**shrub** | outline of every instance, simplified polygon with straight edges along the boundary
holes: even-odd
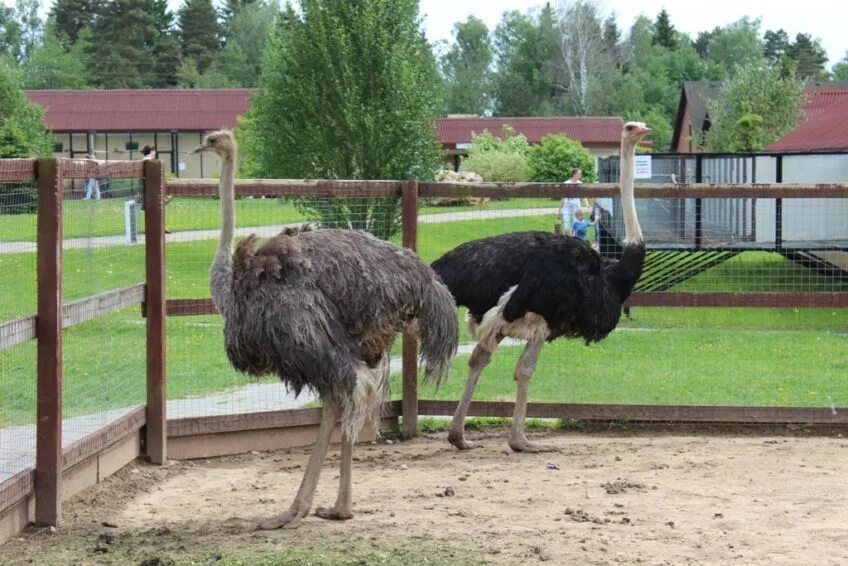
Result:
[[[586,182],[595,181],[595,160],[587,150],[578,142],[560,134],[552,134],[544,137],[539,145],[530,147],[528,154],[529,166],[531,170],[531,180],[541,182],[562,182],[569,178],[572,168],[580,168],[583,174],[582,178]]]

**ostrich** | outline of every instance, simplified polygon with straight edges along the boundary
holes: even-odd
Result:
[[[317,230],[289,229],[257,246],[255,234],[242,240],[233,253],[234,223],[234,172],[237,148],[232,132],[225,130],[210,133],[194,152],[213,151],[222,159],[219,192],[222,208],[222,230],[210,273],[211,295],[223,318],[226,351],[231,364],[240,371],[254,376],[276,374],[297,394],[306,387],[319,393],[323,407],[319,432],[296,497],[287,511],[259,522],[258,529],[272,529],[295,526],[309,513],[325,454],[336,422],[340,419],[342,436],[339,491],[334,507],[316,509],[319,518],[342,520],[351,518],[351,479],[352,445],[365,422],[378,419],[388,392],[389,350],[398,332],[407,329],[418,333],[422,343],[422,359],[426,365],[425,378],[439,382],[447,372],[457,347],[458,329],[453,298],[434,272],[411,251],[403,249],[362,232],[328,229]]]
[[[645,247],[637,217],[633,192],[633,163],[636,146],[649,129],[644,123],[630,122],[624,126],[621,139],[621,195],[625,233],[623,255],[616,261],[603,258],[583,240],[544,232],[518,232],[468,242],[447,253],[431,265],[451,291],[458,305],[468,307],[468,326],[478,342],[469,360],[469,374],[463,396],[455,412],[448,438],[460,450],[471,448],[464,438],[464,422],[479,376],[504,337],[527,340],[513,375],[517,383],[517,392],[509,445],[514,451],[534,452],[551,451],[553,447],[530,443],[525,436],[525,423],[528,385],[544,342],[563,336],[567,338],[582,338],[587,344],[605,338],[617,325],[623,304],[630,294],[641,273],[645,255]]]

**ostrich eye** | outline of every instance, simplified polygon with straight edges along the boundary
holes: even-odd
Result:
[[[626,128],[627,131],[632,131],[634,127],[633,125],[627,125]]]

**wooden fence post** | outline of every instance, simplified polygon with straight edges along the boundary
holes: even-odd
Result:
[[[403,386],[402,399],[403,437],[408,438],[416,437],[418,417],[417,342],[415,337],[405,332],[403,336],[402,363],[402,374]],[[404,247],[417,251],[417,215],[418,181],[411,181],[403,184],[402,191],[402,243]]]
[[[37,397],[35,507],[35,524],[47,526],[58,526],[61,520],[62,428],[62,191],[62,177],[58,160],[52,158],[40,158],[37,162],[38,209],[37,218],[37,270],[38,288],[37,295],[38,309],[36,321],[37,349]]]
[[[151,463],[163,464],[167,461],[166,424],[167,381],[166,376],[166,319],[164,209],[164,188],[162,162],[157,160],[149,160],[144,162],[145,241],[146,255],[146,279],[145,310],[147,321],[147,394],[146,417],[146,454]]]

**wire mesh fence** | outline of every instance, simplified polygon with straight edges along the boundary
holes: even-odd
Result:
[[[614,404],[837,407],[848,404],[848,335],[848,311],[838,308],[632,308],[626,308],[618,329],[604,341],[587,347],[580,341],[558,340],[545,345],[530,388],[531,400],[541,402]],[[784,217],[773,199],[693,199],[637,198],[637,211],[649,251],[636,291],[687,293],[697,305],[697,297],[713,293],[738,294],[740,298],[766,293],[785,296],[848,293],[848,201],[844,199],[782,199]],[[465,241],[514,231],[533,230],[553,231],[555,224],[567,224],[557,202],[544,198],[506,198],[483,204],[461,204],[440,210],[424,206],[419,211],[418,251],[428,263]],[[581,195],[586,219],[598,218],[586,237],[603,255],[613,258],[620,252],[624,231],[620,199],[596,196],[601,193],[586,184]],[[524,343],[505,341],[484,372],[475,399],[510,402],[515,396],[513,373]],[[458,399],[461,395],[474,338],[462,328],[460,354],[454,364],[454,377],[438,391],[424,385],[419,393],[422,399]],[[777,241],[774,230],[784,235]]]
[[[298,407],[316,401],[311,393],[305,391],[295,398],[276,377],[256,379],[239,374],[232,369],[226,357],[223,339],[223,322],[220,316],[197,314],[210,311],[209,272],[218,242],[221,217],[219,200],[211,197],[173,197],[166,206],[167,248],[168,299],[178,299],[181,312],[196,314],[188,317],[171,316],[168,320],[168,418],[179,418],[276,410]],[[362,229],[400,243],[400,199],[386,196],[385,188],[376,187],[369,196],[368,188],[358,190],[367,196],[344,197],[316,196],[264,196],[240,190],[235,202],[237,240],[254,233],[260,238],[273,237],[285,229],[306,226],[317,228]]]
[[[36,420],[36,358],[35,325],[37,273],[36,234],[37,186],[31,181],[18,182],[0,182],[0,400],[0,484],[32,464],[35,451],[35,436],[33,432]]]
[[[63,187],[63,327],[63,447],[68,446],[114,422],[146,402],[146,345],[145,324],[140,307],[144,295],[145,265],[143,200],[141,196],[141,180],[116,177],[100,178],[93,177],[85,179],[65,179]]]

